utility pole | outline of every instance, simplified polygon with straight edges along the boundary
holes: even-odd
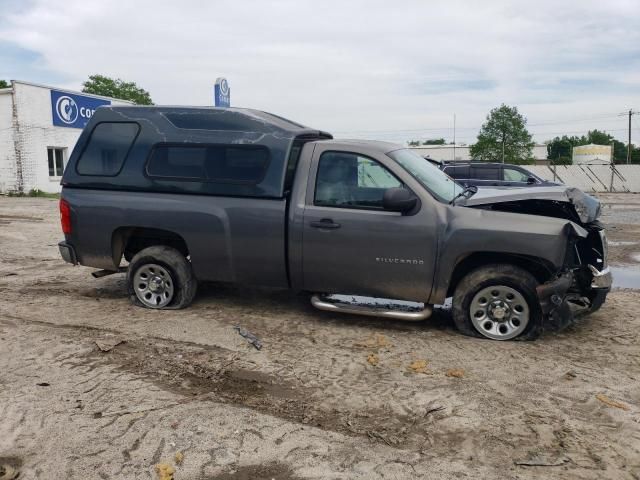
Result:
[[[625,163],[629,164],[631,159],[631,127],[632,115],[635,113],[630,109],[628,113],[628,139],[627,158],[627,162]]]
[[[627,158],[626,162],[628,165],[631,161],[631,153],[632,149],[631,145],[631,131],[632,115],[636,115],[640,112],[630,109],[628,112],[622,113],[617,116],[628,116],[628,139],[627,154]]]

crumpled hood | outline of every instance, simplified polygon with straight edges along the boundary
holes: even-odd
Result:
[[[516,204],[522,201],[522,211],[517,213],[529,214],[526,204],[533,201],[563,202],[571,205],[583,224],[591,223],[599,217],[601,212],[601,205],[599,200],[592,196],[586,194],[577,188],[562,185],[558,186],[511,188],[490,188],[480,187],[474,195],[459,204],[470,207],[492,205],[503,203]]]

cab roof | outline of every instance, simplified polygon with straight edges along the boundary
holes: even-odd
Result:
[[[376,150],[382,153],[388,153],[397,150],[407,148],[396,143],[373,140],[349,139],[330,139],[328,140],[322,140],[323,144],[329,144],[338,148],[344,149],[355,148],[360,149],[365,148],[371,150]]]

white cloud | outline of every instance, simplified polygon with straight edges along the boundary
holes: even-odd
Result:
[[[517,106],[529,119],[538,140],[590,128],[608,128],[623,139],[624,119],[614,115],[628,108],[640,108],[637,80],[640,76],[640,10],[637,0],[600,2],[579,0],[526,2],[486,1],[385,1],[373,0],[308,2],[303,0],[260,1],[170,2],[144,1],[34,0],[25,5],[15,2],[0,21],[0,40],[40,54],[45,67],[55,75],[66,75],[70,87],[77,88],[90,74],[99,73],[134,81],[151,92],[156,103],[185,104],[210,104],[213,81],[222,74],[230,80],[233,105],[261,108],[325,130],[401,141],[413,137],[452,136],[449,130],[426,130],[451,126],[453,112],[458,113],[458,139],[471,142],[489,109],[503,102]],[[20,78],[20,64],[9,75]],[[591,123],[580,120],[600,116]]]

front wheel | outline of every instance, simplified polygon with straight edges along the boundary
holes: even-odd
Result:
[[[132,259],[128,269],[127,278],[129,294],[132,301],[135,305],[156,309],[180,309],[189,305],[194,298],[197,288],[197,282],[192,270],[191,264],[178,250],[165,246],[153,246],[144,249],[137,253]]]
[[[479,336],[494,340],[526,339],[531,340],[537,338],[542,331],[542,314],[536,292],[538,282],[530,273],[516,266],[505,264],[495,264],[481,267],[467,274],[460,282],[454,291],[452,310],[454,321],[459,330],[468,335]]]

